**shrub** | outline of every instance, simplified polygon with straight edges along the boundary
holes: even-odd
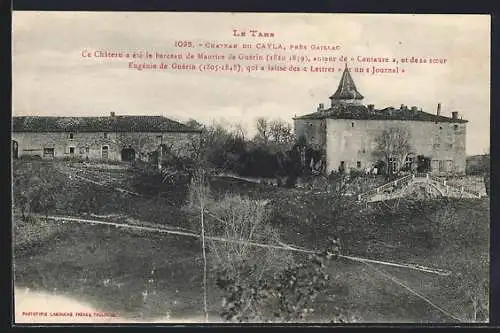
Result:
[[[326,271],[327,264],[329,260],[336,258],[339,248],[334,242],[331,248],[320,255],[310,255],[306,263],[290,264],[285,268],[276,272],[269,279],[261,278],[249,285],[240,280],[235,279],[225,271],[219,273],[217,284],[225,293],[222,316],[226,321],[241,322],[298,322],[307,320],[315,311],[314,307],[317,298],[327,286],[330,278]],[[253,274],[258,268],[258,264],[250,265],[243,263],[238,267],[245,276]],[[344,322],[345,314],[340,310],[335,308],[329,315],[332,322]]]

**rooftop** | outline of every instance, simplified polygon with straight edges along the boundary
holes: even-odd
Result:
[[[396,109],[391,107],[380,109],[370,108],[364,105],[346,104],[333,105],[328,109],[323,110],[293,118],[296,119],[347,119],[370,120],[394,120],[417,121],[441,122],[456,123],[467,123],[467,120],[428,113],[421,110],[404,107]]]
[[[34,116],[21,116],[13,117],[12,122],[12,131],[15,132],[200,132],[200,131],[181,123],[162,116],[117,116],[113,115],[105,117],[54,117],[48,116],[44,117]]]
[[[332,100],[339,100],[337,101],[346,100],[361,100],[365,97],[358,91],[350,73],[346,62],[346,66],[344,70],[338,87],[336,91],[330,98]]]
[[[467,120],[459,119],[458,112],[453,112],[452,117],[448,117],[440,115],[440,103],[436,114],[425,112],[415,106],[410,108],[403,105],[398,109],[391,107],[387,107],[383,109],[375,109],[373,105],[364,105],[360,102],[364,97],[357,89],[346,63],[346,66],[344,70],[337,89],[331,97],[331,107],[325,110],[322,103],[316,112],[293,118],[294,119],[348,119],[371,120],[394,120],[417,121],[460,123],[467,123]]]

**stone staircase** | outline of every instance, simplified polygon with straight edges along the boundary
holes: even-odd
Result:
[[[357,195],[357,201],[372,202],[389,200],[407,196],[413,195],[418,191],[424,190],[426,195],[433,197],[472,198],[480,198],[484,195],[477,191],[450,183],[444,178],[433,176],[427,173],[416,173],[398,178],[373,189]]]

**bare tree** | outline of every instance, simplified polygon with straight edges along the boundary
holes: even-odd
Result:
[[[262,117],[258,118],[257,117],[256,123],[257,135],[256,133],[255,139],[256,141],[260,141],[264,143],[265,144],[267,144],[269,140],[269,123],[267,119]]]
[[[272,142],[276,144],[292,144],[295,138],[293,132],[291,125],[283,121],[279,120],[274,120],[269,123],[269,137]]]
[[[236,138],[240,138],[244,141],[247,135],[246,129],[245,129],[241,123],[235,123],[233,126],[233,131],[232,129],[233,134]]]
[[[202,243],[203,271],[203,309],[205,318],[205,322],[208,322],[207,290],[207,259],[206,252],[205,229],[206,201],[207,202],[209,194],[208,182],[206,172],[203,168],[197,168],[195,172],[194,178],[192,178],[190,189],[190,205],[194,206],[194,208],[199,210],[200,232]]]
[[[392,173],[393,169],[391,168],[391,164],[396,166],[396,172],[402,168],[407,157],[411,152],[411,135],[406,129],[399,127],[390,127],[382,132],[375,140],[377,145],[374,154],[385,162],[386,166],[386,173]]]

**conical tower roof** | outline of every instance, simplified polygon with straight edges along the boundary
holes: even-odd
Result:
[[[365,97],[359,93],[347,67],[347,63],[343,73],[338,87],[336,91],[329,99],[336,100],[361,100]]]

